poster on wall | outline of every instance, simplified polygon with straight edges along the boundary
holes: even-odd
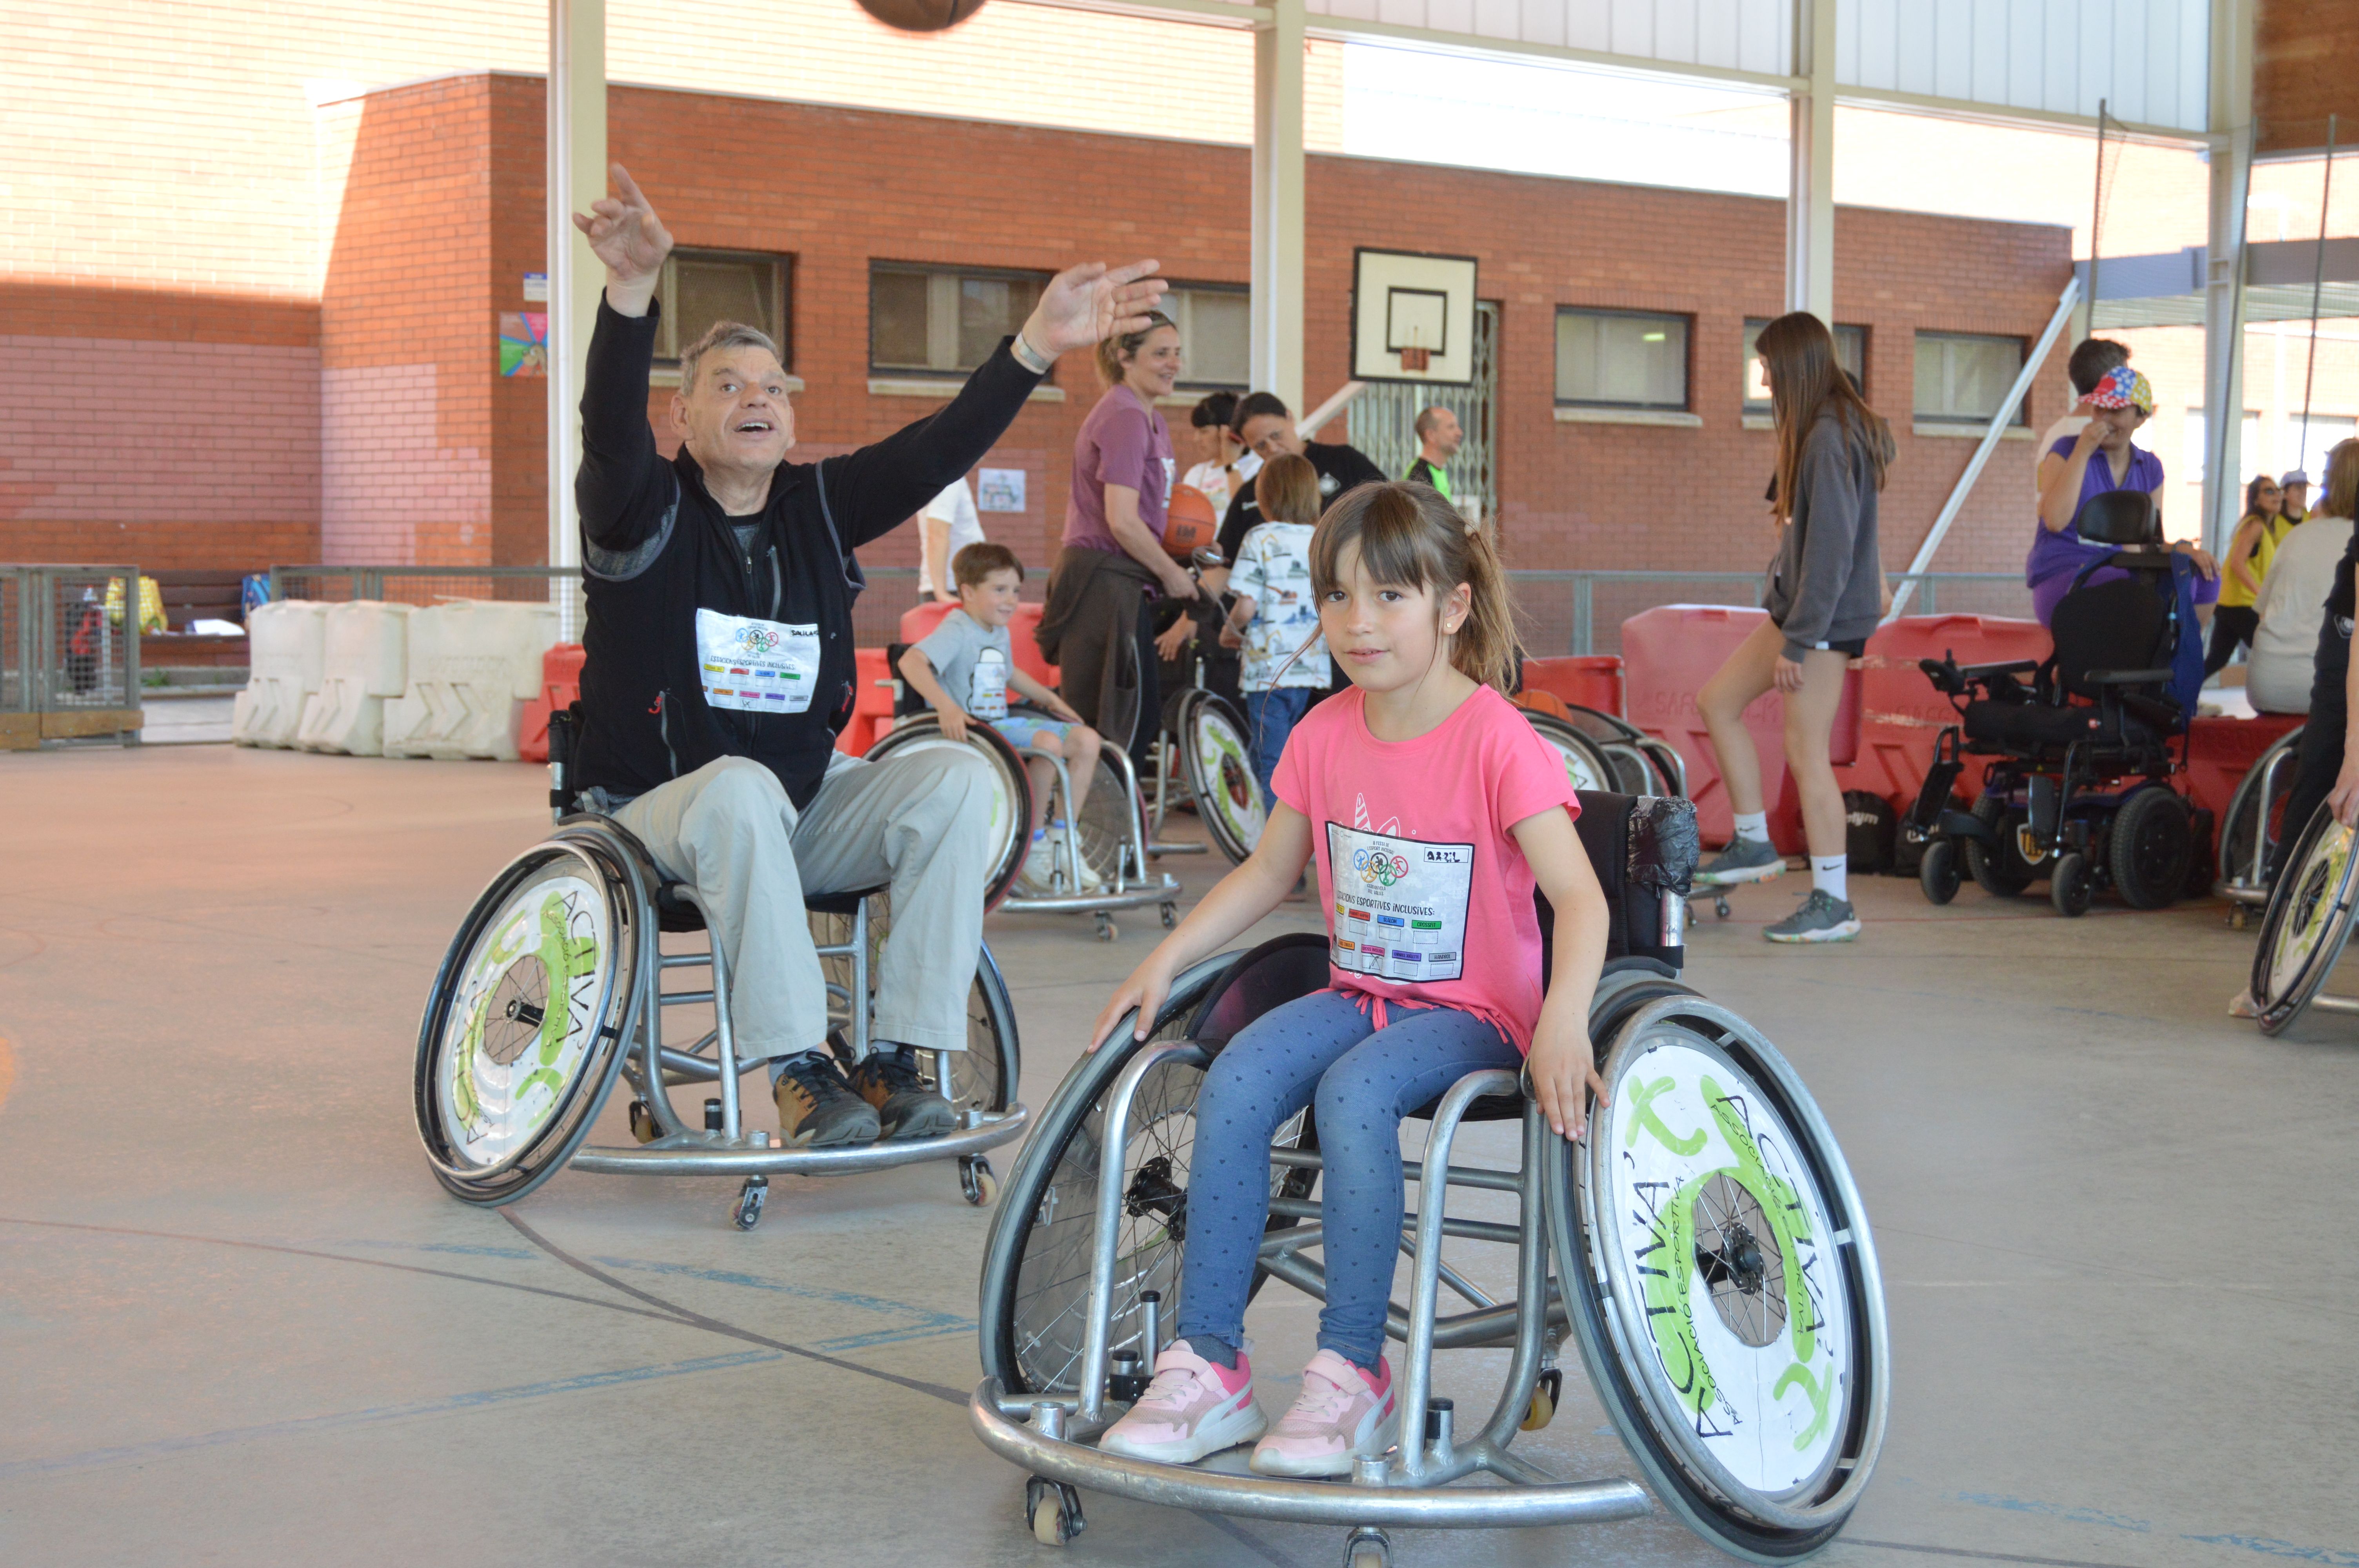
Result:
[[[548,314],[544,312],[501,312],[498,316],[496,341],[502,378],[545,378],[548,373]]]
[[[985,468],[979,470],[978,510],[984,513],[1020,514],[1027,511],[1027,470],[1016,469],[998,469]]]

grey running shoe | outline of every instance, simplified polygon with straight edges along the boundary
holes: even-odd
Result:
[[[942,1097],[935,1081],[919,1072],[911,1049],[881,1044],[849,1073],[850,1087],[875,1109],[884,1141],[938,1137],[953,1130],[956,1120],[955,1108]]]
[[[1852,903],[1837,900],[1821,889],[1813,889],[1795,914],[1765,928],[1764,937],[1770,942],[1788,944],[1844,942],[1854,939],[1862,928]]]
[[[1726,887],[1774,879],[1786,871],[1785,860],[1767,840],[1734,839],[1718,856],[1693,874],[1693,884],[1704,887]]]
[[[794,1147],[818,1148],[872,1142],[879,1136],[879,1119],[876,1110],[849,1087],[831,1056],[814,1051],[786,1061],[774,1091],[786,1143]]]

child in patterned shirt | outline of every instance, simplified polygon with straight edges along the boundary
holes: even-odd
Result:
[[[1244,647],[1240,685],[1246,703],[1253,768],[1266,801],[1288,736],[1331,684],[1330,660],[1319,633],[1319,614],[1310,586],[1310,545],[1320,514],[1319,475],[1306,458],[1286,454],[1266,463],[1256,481],[1262,521],[1246,533],[1233,564],[1228,587],[1234,597],[1223,643]]]

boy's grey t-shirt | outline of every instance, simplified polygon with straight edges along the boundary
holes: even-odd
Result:
[[[1007,714],[1006,692],[1012,660],[1010,633],[1006,628],[985,628],[961,609],[951,609],[934,631],[914,646],[926,656],[949,696],[972,718],[986,720],[1004,719]]]

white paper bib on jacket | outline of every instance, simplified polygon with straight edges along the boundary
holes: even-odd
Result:
[[[729,616],[710,609],[698,609],[696,621],[701,680],[705,701],[713,708],[758,712],[803,713],[810,708],[821,656],[818,626]]]

